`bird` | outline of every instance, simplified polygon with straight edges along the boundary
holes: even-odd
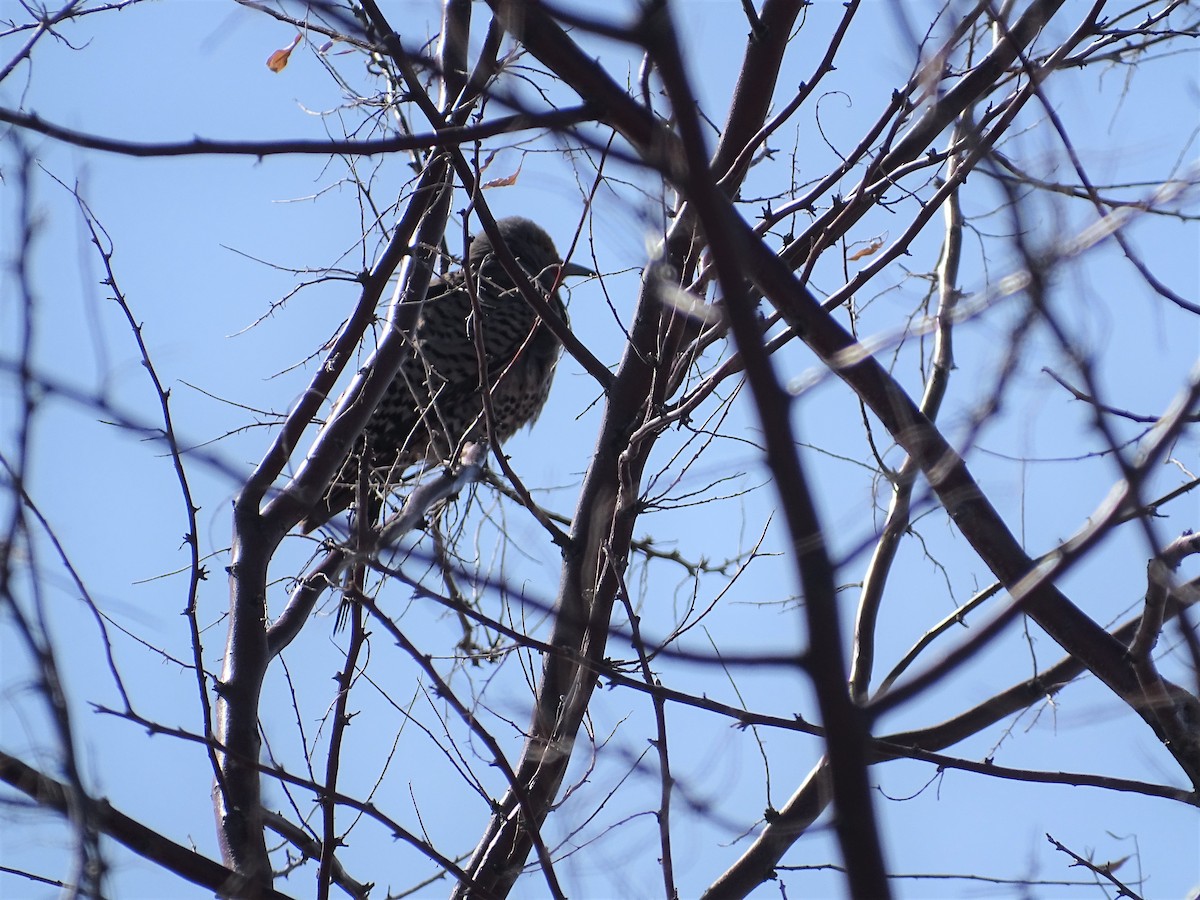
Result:
[[[484,441],[487,435],[476,343],[476,330],[466,271],[460,268],[432,282],[406,345],[404,359],[328,491],[300,523],[301,532],[309,534],[354,504],[360,457],[366,447],[370,450],[372,509],[367,511],[372,523],[378,518],[387,486],[413,465],[445,461],[462,443]],[[475,283],[493,417],[493,436],[501,443],[537,419],[546,402],[561,349],[559,340],[523,297],[496,255],[489,235],[480,232],[471,241],[466,262]],[[497,220],[500,237],[534,285],[543,291],[555,315],[567,324],[567,311],[556,288],[563,277],[595,275],[590,268],[562,260],[548,232],[528,218],[514,216]]]

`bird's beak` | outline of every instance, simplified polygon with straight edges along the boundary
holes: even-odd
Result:
[[[561,275],[563,278],[575,276],[595,276],[599,273],[583,265],[573,262],[565,262],[560,265]]]

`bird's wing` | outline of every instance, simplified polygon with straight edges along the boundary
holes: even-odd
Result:
[[[417,354],[449,383],[467,382],[466,389],[473,390],[478,384],[478,369],[475,339],[475,311],[460,272],[455,272],[435,286],[431,285],[415,334]],[[514,288],[502,293],[484,281],[476,286],[478,310],[482,317],[482,336],[489,373],[494,377],[511,363],[525,343],[538,317]]]

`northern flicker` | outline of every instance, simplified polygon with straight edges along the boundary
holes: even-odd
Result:
[[[527,303],[494,254],[491,240],[480,233],[471,242],[467,262],[475,280],[481,322],[475,323],[464,270],[459,269],[431,283],[399,371],[366,424],[364,434],[326,495],[299,525],[307,534],[353,504],[362,446],[371,447],[371,466],[382,485],[373,478],[372,491],[377,492],[415,464],[446,460],[463,442],[487,439],[475,334],[478,327],[484,348],[496,439],[502,442],[538,417],[547,399],[561,343]],[[567,312],[555,287],[563,276],[595,274],[588,268],[562,261],[548,233],[527,218],[511,217],[497,221],[503,240],[531,281],[546,294],[552,310],[566,324]]]

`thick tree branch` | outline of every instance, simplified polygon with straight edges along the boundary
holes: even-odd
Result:
[[[193,883],[209,889],[221,897],[246,897],[246,884],[240,875],[188,848],[167,839],[160,833],[121,813],[104,801],[88,798],[89,814],[105,834],[147,859]],[[67,787],[0,750],[0,780],[24,793],[41,805],[67,816],[72,801]],[[257,894],[264,900],[288,900],[287,895],[268,889]]]
[[[77,147],[139,158],[158,158],[215,155],[252,157],[258,159],[274,156],[316,155],[320,156],[341,155],[367,157],[423,150],[445,149],[501,135],[536,129],[562,130],[596,118],[588,104],[532,114],[521,113],[489,119],[476,125],[444,127],[432,132],[369,140],[306,139],[250,141],[228,141],[197,138],[188,141],[152,143],[122,140],[78,131],[46,121],[36,114],[0,107],[0,121]]]

